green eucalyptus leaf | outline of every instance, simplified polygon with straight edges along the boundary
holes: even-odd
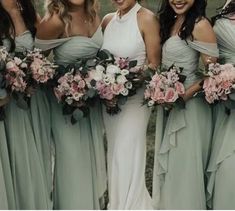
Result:
[[[62,111],[63,115],[72,115],[74,110],[74,107],[71,106],[67,104],[64,104],[62,108]]]
[[[6,62],[5,61],[1,59],[0,62],[0,71],[4,71],[6,68]]]
[[[96,91],[93,89],[89,89],[87,93],[87,95],[91,98],[95,96],[96,95]]]
[[[134,67],[137,66],[137,60],[133,60],[129,62],[129,69]]]
[[[101,60],[114,61],[114,57],[113,56],[108,50],[104,49],[100,50],[97,54],[97,57]]]

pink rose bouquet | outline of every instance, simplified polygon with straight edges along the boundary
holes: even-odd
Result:
[[[55,71],[56,66],[44,57],[40,49],[35,49],[32,51],[17,52],[14,55],[8,54],[2,50],[1,51],[1,66],[1,73],[4,80],[4,84],[5,88],[12,96],[12,97],[16,99],[18,106],[26,110],[30,101],[31,94],[32,94],[30,90],[31,88],[35,89],[38,85],[42,84],[46,84],[49,80],[53,78]]]
[[[90,69],[89,73],[89,77],[87,81],[97,92],[99,98],[103,101],[106,108],[107,113],[112,115],[116,114],[121,111],[120,106],[126,102],[127,98],[136,94],[137,89],[142,86],[141,79],[141,69],[137,67],[137,61],[131,61],[127,58],[115,58],[106,50],[101,50],[98,55],[99,59],[97,65],[93,68]]]
[[[90,84],[90,79],[88,74],[90,66],[94,66],[96,61],[97,60],[91,59],[83,59],[85,60],[80,60],[74,63],[67,66],[58,66],[57,73],[54,79],[54,84],[52,84],[53,90],[58,102],[62,104],[62,109],[63,115],[70,116],[71,118],[71,123],[74,124],[80,119],[88,115],[90,106],[93,106],[96,100],[96,91]]]
[[[185,79],[185,78],[181,73],[182,69],[177,67],[173,65],[168,69],[167,70],[159,68],[149,81],[146,81],[146,87],[144,95],[144,104],[146,104],[150,107],[157,105],[162,105],[164,106],[168,104],[174,104],[181,100],[181,96],[185,94],[185,89],[183,83]]]
[[[208,103],[212,104],[218,102],[223,102],[228,101],[228,100],[233,98],[231,93],[234,93],[235,85],[235,69],[234,65],[228,63],[226,64],[213,63],[209,64],[208,69],[205,75],[206,77],[203,84],[203,91],[205,95],[205,97]]]

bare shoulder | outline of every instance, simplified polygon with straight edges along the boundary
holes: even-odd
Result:
[[[142,32],[143,31],[144,31],[152,28],[157,29],[160,27],[159,24],[159,22],[156,15],[151,11],[150,10],[143,7],[139,10],[139,11],[137,15],[138,20],[138,24]]]
[[[47,18],[44,17],[38,26],[37,34],[37,38],[42,39],[55,39],[60,37],[64,32],[64,24],[60,18],[59,18],[58,14],[54,13],[51,17]]]
[[[106,15],[105,15],[103,19],[101,24],[102,28],[103,32],[104,31],[106,27],[112,19],[114,17],[115,13],[110,13]]]
[[[205,18],[203,18],[201,19],[195,23],[194,29],[193,31],[193,35],[196,40],[201,41],[212,43],[215,43],[216,41],[216,37],[210,22]]]

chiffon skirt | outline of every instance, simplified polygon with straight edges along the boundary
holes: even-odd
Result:
[[[48,190],[44,168],[41,161],[41,156],[40,152],[37,147],[33,130],[32,125],[30,110],[24,110],[18,107],[13,99],[6,107],[6,117],[5,121],[6,125],[6,132],[9,149],[10,159],[10,163],[13,181],[13,185],[15,194],[16,204],[16,209],[51,209],[48,194]]]
[[[98,187],[97,170],[91,124],[89,117],[80,119],[76,124],[72,125],[69,117],[62,114],[62,107],[52,96],[50,100],[51,105],[52,119],[52,127],[53,137],[55,144],[55,150],[54,195],[54,209],[79,209],[83,210],[88,209],[100,209],[99,200]]]
[[[9,155],[6,137],[4,122],[2,122],[4,121],[0,122],[0,210],[15,209],[16,209],[15,204],[15,198],[14,194],[12,176],[10,166]]]
[[[222,111],[224,116],[219,123],[219,125],[214,132],[213,141],[213,146],[210,158],[210,161],[207,170],[208,177],[209,179],[207,187],[207,198],[209,207],[215,209],[235,209],[235,188],[234,190],[235,184],[235,167],[234,169],[235,161],[235,144],[234,139],[235,111],[231,109],[231,114],[229,115],[224,112],[225,108],[221,106],[220,114]]]
[[[154,169],[153,194],[154,204],[155,208],[162,209],[206,209],[205,176],[206,166],[208,161],[211,143],[212,129],[212,114],[210,108],[203,99],[195,98],[187,102],[185,109],[179,109],[175,108],[169,112],[169,116],[164,115],[163,107],[159,107],[157,112],[156,133],[156,149]]]

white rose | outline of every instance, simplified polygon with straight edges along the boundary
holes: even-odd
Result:
[[[14,57],[14,62],[15,60],[16,65],[20,65],[22,62],[22,60],[17,57]]]
[[[15,64],[11,61],[9,62],[7,62],[6,67],[8,69],[14,68],[15,66]]]
[[[121,93],[123,96],[127,96],[129,93],[128,88],[127,90],[126,88],[122,90]]]
[[[73,101],[71,98],[68,98],[64,101],[68,102],[66,103],[70,105],[74,102]]]
[[[115,74],[120,73],[120,68],[114,65],[108,65],[106,71],[106,73],[111,74]]]
[[[128,89],[132,89],[132,87],[133,87],[131,82],[127,82],[125,85],[126,88]]]
[[[117,83],[121,84],[125,84],[123,83],[127,82],[127,80],[125,76],[123,75],[119,75],[116,80],[117,80]]]
[[[125,69],[123,69],[122,71],[121,69],[121,74],[124,75],[124,76],[129,74],[129,70]]]
[[[104,77],[104,82],[106,85],[113,84],[115,81],[115,77],[111,74],[106,74]]]
[[[23,62],[21,65],[21,68],[27,68],[29,66],[27,64]]]
[[[98,65],[94,68],[98,71],[103,72],[105,71],[105,68],[101,65]]]
[[[148,106],[151,107],[156,103],[152,100],[151,99],[148,103]]]

